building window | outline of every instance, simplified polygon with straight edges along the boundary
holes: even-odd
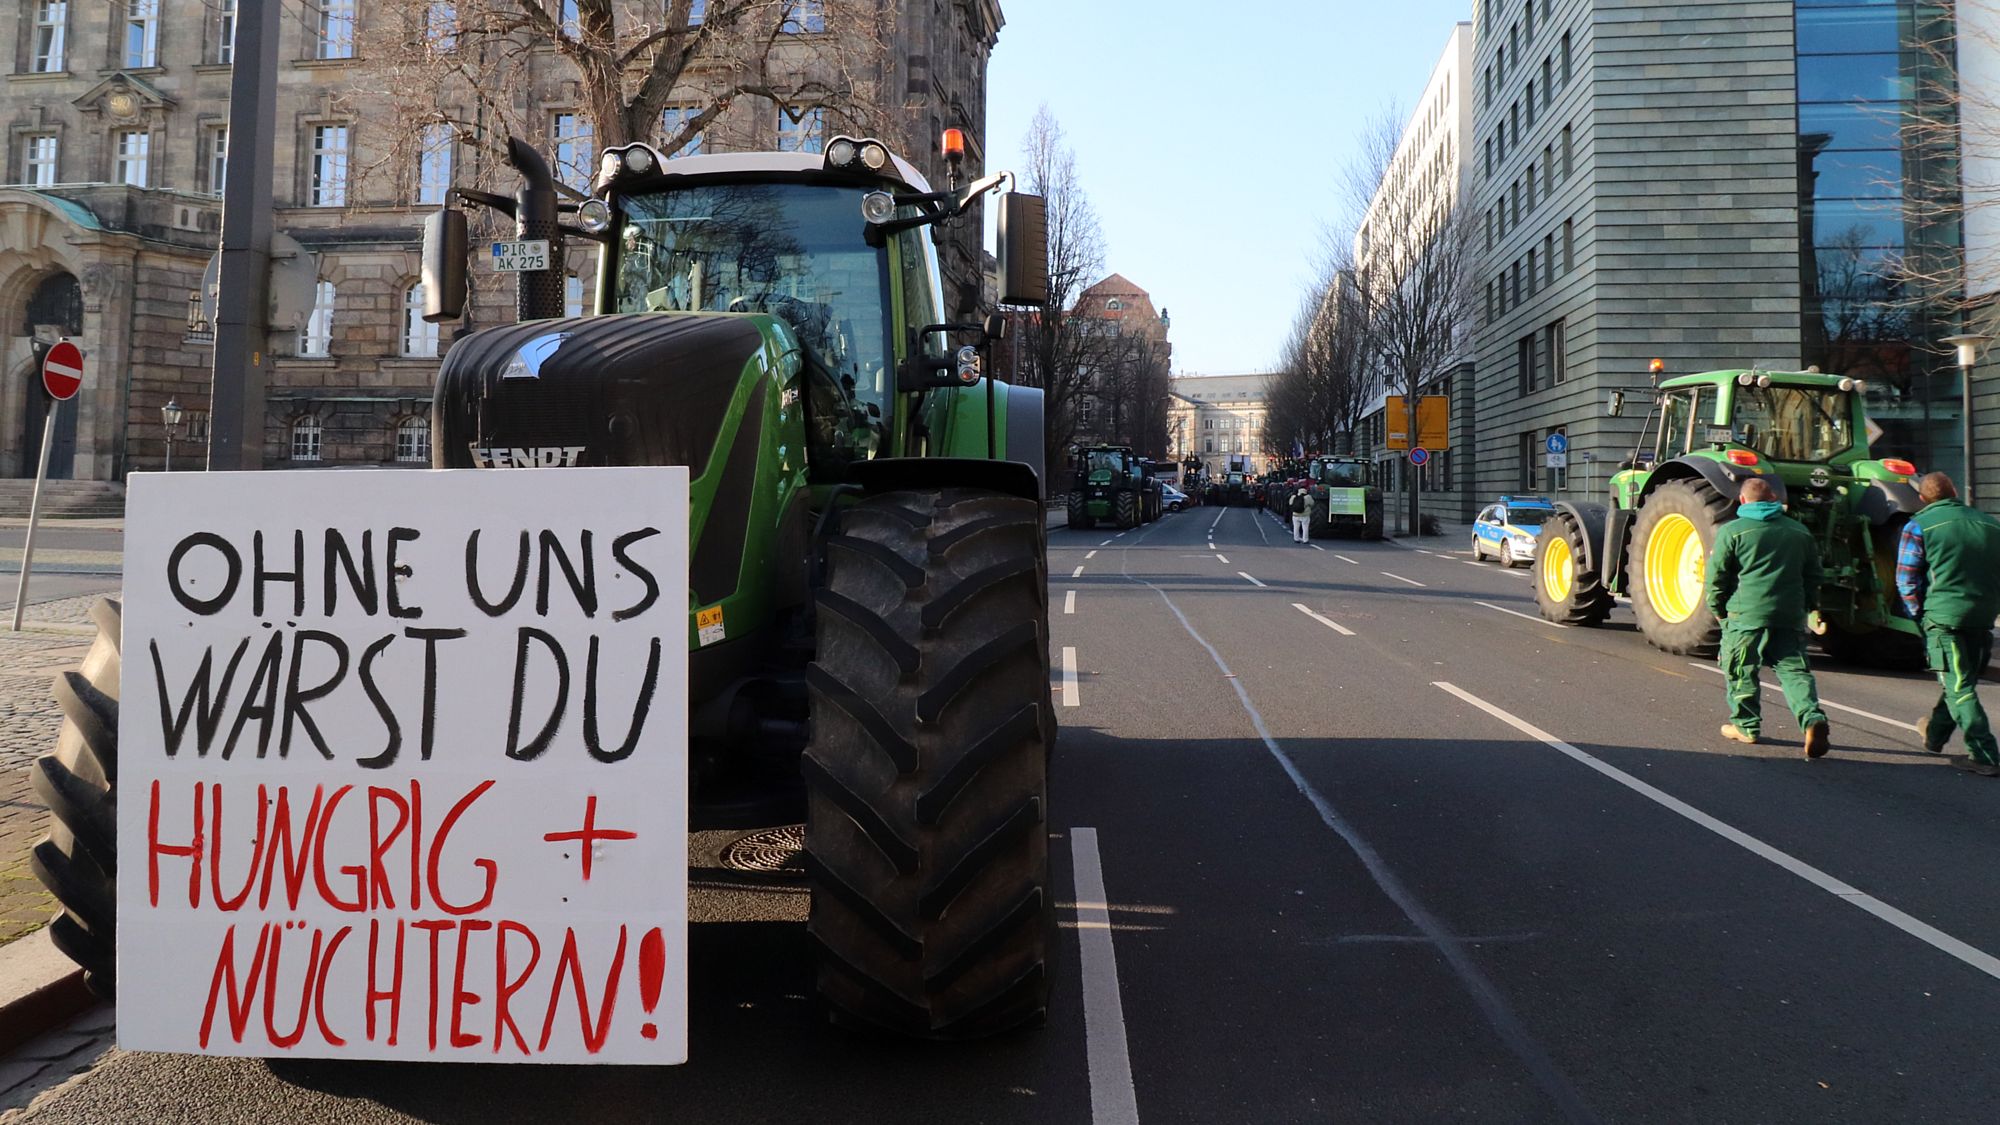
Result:
[[[1526,206],[1531,215],[1536,204],[1537,176],[1537,167],[1532,161],[1527,171],[1526,182]]]
[[[1566,86],[1572,78],[1572,49],[1571,36],[1570,32],[1565,32],[1561,38],[1560,55],[1560,73],[1562,83]]]
[[[551,117],[550,138],[554,144],[557,178],[564,184],[580,192],[588,190],[595,169],[594,134],[593,124],[576,112],[558,112]]]
[[[156,67],[159,23],[159,0],[127,0],[122,26],[123,36],[122,65],[129,70]]]
[[[431,459],[431,432],[429,418],[414,416],[404,419],[397,427],[395,437],[395,460],[400,463],[429,463]]]
[[[438,325],[424,319],[426,293],[425,286],[419,281],[408,286],[404,292],[401,355],[412,358],[434,358],[438,355],[439,333]]]
[[[1538,289],[1539,276],[1537,250],[1531,248],[1527,254],[1527,286],[1528,294],[1531,298]]]
[[[218,198],[223,197],[226,188],[228,152],[228,129],[226,125],[208,127],[205,133],[207,152],[206,168],[208,193]]]
[[[1566,328],[1564,320],[1559,319],[1550,323],[1546,329],[1546,345],[1550,384],[1559,385],[1566,381]]]
[[[1562,246],[1563,271],[1567,273],[1574,268],[1574,251],[1573,220],[1565,220],[1563,225]]]
[[[330,354],[331,331],[336,297],[335,286],[331,281],[321,280],[316,283],[314,305],[300,334],[298,354],[305,357],[324,357]]]
[[[1510,185],[1509,202],[1509,217],[1510,225],[1518,226],[1520,221],[1521,203],[1521,182],[1517,180]]]
[[[822,108],[805,109],[795,122],[790,112],[781,106],[777,116],[777,150],[783,152],[812,153],[822,151],[825,137],[824,112]]]
[[[115,134],[115,169],[114,182],[141,188],[148,187],[150,143],[150,134],[143,130],[126,130]]]
[[[1537,106],[1536,93],[1536,84],[1532,78],[1526,85],[1524,102],[1525,108],[1525,126],[1531,130],[1535,123]]]
[[[1541,165],[1543,176],[1543,192],[1545,196],[1552,194],[1555,181],[1554,173],[1555,165],[1553,150],[1553,146],[1545,146]]]
[[[439,123],[426,126],[419,135],[419,143],[416,195],[415,203],[423,204],[445,204],[452,181],[454,132],[451,126]]]
[[[433,0],[428,7],[426,15],[426,38],[432,49],[441,53],[450,53],[456,50],[459,27],[459,19],[454,0]]]
[[[320,59],[349,59],[354,57],[356,11],[356,0],[319,0],[316,30],[316,57]]]
[[[669,107],[662,113],[662,146],[670,146],[692,120],[699,116],[700,110],[692,107]],[[680,157],[701,155],[704,148],[704,135],[698,131],[677,148],[670,148],[666,155]]]
[[[1516,361],[1519,392],[1524,395],[1531,393],[1535,390],[1534,369],[1535,337],[1532,333],[1518,339]]]
[[[40,0],[35,7],[34,46],[31,71],[35,73],[59,73],[64,71],[68,7],[68,0]]]
[[[781,34],[799,34],[822,33],[826,28],[824,0],[791,0],[786,14],[786,18],[780,29]]]
[[[312,127],[311,176],[308,198],[309,205],[316,207],[337,207],[346,205],[349,167],[349,128],[344,125],[318,125]]]
[[[1524,0],[1523,7],[1523,19],[1524,39],[1526,43],[1532,44],[1535,32],[1535,19],[1534,0]]]
[[[1542,257],[1546,267],[1548,284],[1553,285],[1558,274],[1556,253],[1554,247],[1554,232],[1545,235],[1542,252]]]
[[[211,61],[217,64],[227,65],[233,62],[235,35],[239,0],[214,0],[213,7],[216,16]]]
[[[34,187],[48,187],[57,183],[58,138],[53,135],[28,136],[24,142],[24,158],[22,183]]]
[[[1491,251],[1494,241],[1494,229],[1493,214],[1490,210],[1484,214],[1484,249]]]
[[[1495,318],[1494,295],[1494,283],[1487,281],[1484,288],[1484,321],[1490,324]]]
[[[1572,126],[1566,125],[1562,128],[1561,139],[1562,174],[1566,180],[1573,173],[1572,154]]]
[[[304,415],[294,421],[291,428],[291,459],[297,461],[317,461],[321,460],[322,433],[321,424],[315,415]]]

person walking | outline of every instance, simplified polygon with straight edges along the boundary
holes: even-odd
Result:
[[[1820,758],[1830,749],[1830,730],[1806,656],[1807,615],[1817,609],[1821,572],[1816,543],[1805,527],[1785,514],[1771,485],[1760,477],[1744,481],[1739,496],[1738,518],[1724,525],[1713,541],[1706,573],[1707,606],[1723,624],[1719,660],[1726,677],[1726,697],[1732,713],[1719,732],[1726,738],[1748,744],[1758,743],[1761,725],[1761,667],[1774,668],[1789,706],[1804,735],[1805,757]]]
[[[1992,655],[1994,622],[2000,614],[2000,521],[1961,502],[1951,477],[1935,471],[1919,480],[1919,495],[1926,505],[1909,521],[1898,544],[1897,587],[1906,607],[1921,626],[1930,665],[1939,677],[1941,693],[1929,716],[1918,723],[1925,750],[1941,754],[1954,731],[1962,732],[1968,755],[1953,762],[1956,767],[1979,776],[2000,776],[2000,751],[1975,689]]]
[[[1294,542],[1299,543],[1310,543],[1310,520],[1312,501],[1305,487],[1299,487],[1289,501]]]

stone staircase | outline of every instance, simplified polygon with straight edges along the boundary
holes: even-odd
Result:
[[[75,480],[50,480],[44,486],[42,516],[57,518],[120,518],[125,514],[125,488],[120,482]],[[0,478],[0,517],[26,518],[29,514],[34,482],[31,478]]]

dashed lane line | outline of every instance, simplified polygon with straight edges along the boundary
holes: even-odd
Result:
[[[1388,577],[1415,587],[1424,588],[1428,588],[1425,584],[1393,573],[1384,571],[1380,573]]]
[[[1818,701],[1823,707],[1864,718],[1911,733],[1921,735],[1921,729],[1915,725],[1861,709],[1827,700],[1823,698]],[[1690,661],[1690,666],[1705,670],[1726,677],[1727,673],[1720,668],[1713,665]],[[1770,691],[1781,691],[1780,686],[1767,681],[1760,681],[1761,686]]]
[[[1307,544],[1313,548],[1311,549],[1319,550],[1324,552],[1327,549],[1317,544]]]
[[[1324,825],[1338,836],[1368,872],[1373,882],[1400,910],[1454,974],[1496,1034],[1524,1065],[1564,1121],[1580,1123],[1598,1120],[1472,956],[1464,939],[1455,935],[1409,888],[1367,838],[1345,819],[1326,796],[1307,779],[1294,760],[1273,737],[1243,683],[1162,588],[1128,572],[1123,576],[1157,593],[1188,634],[1207,652],[1216,667],[1233,689],[1261,742],[1300,794],[1312,805]]]
[[[1361,565],[1358,561],[1342,554],[1336,553],[1335,557],[1350,564],[1357,565]]]
[[[1356,635],[1353,631],[1318,613],[1301,603],[1293,603],[1294,607],[1309,617],[1325,625],[1341,635],[1351,637]]]
[[[1093,1125],[1137,1125],[1139,1119],[1117,971],[1113,938],[1096,829],[1076,826],[1070,832],[1076,902],[1076,920],[1086,1028],[1086,1053],[1091,1095],[1091,1118]]]
[[[1238,571],[1239,575],[1258,587],[1267,587],[1267,585],[1245,572]]]
[[[1061,674],[1061,698],[1063,706],[1071,708],[1079,706],[1079,693],[1076,667],[1077,663],[1076,648],[1067,646],[1062,649]]]
[[[1103,547],[1111,545],[1113,539],[1107,539],[1100,542],[1099,546]]]
[[[1660,790],[1552,736],[1529,723],[1449,683],[1434,682],[1437,687],[1709,831],[1838,898],[1869,913],[1938,950],[1987,975],[2000,980],[2000,959],[1944,932]]]
[[[1519,618],[1559,629],[1567,627],[1559,623],[1549,621],[1541,617],[1524,613],[1483,601],[1478,601],[1474,604]]]
[[[1076,590],[1068,590],[1065,595],[1063,612],[1066,616],[1075,614],[1076,594]]]
[[[1215,555],[1216,559],[1226,564],[1230,561],[1224,556],[1219,553]]]
[[[1078,565],[1074,570],[1072,574],[1073,579],[1081,577],[1085,569],[1083,565]]]
[[[1214,528],[1218,525],[1229,510],[1225,507],[1218,510],[1217,518],[1212,522],[1210,530],[1212,534]]]
[[[1095,557],[1098,552],[1095,550],[1091,550],[1083,557],[1087,561]]]

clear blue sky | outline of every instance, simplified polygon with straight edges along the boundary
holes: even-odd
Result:
[[[1126,275],[1171,312],[1176,372],[1225,374],[1269,369],[1276,356],[1317,252],[1321,229],[1341,210],[1343,174],[1363,125],[1392,103],[1407,107],[1419,96],[1455,22],[1470,18],[1471,0],[1241,0],[1233,4],[1164,0],[1141,5],[1106,0],[1001,0],[1006,20],[991,62],[988,113],[988,167],[1014,168],[1030,121],[1041,103],[1050,105],[1077,153],[1080,175],[1105,230],[1108,270]]]

